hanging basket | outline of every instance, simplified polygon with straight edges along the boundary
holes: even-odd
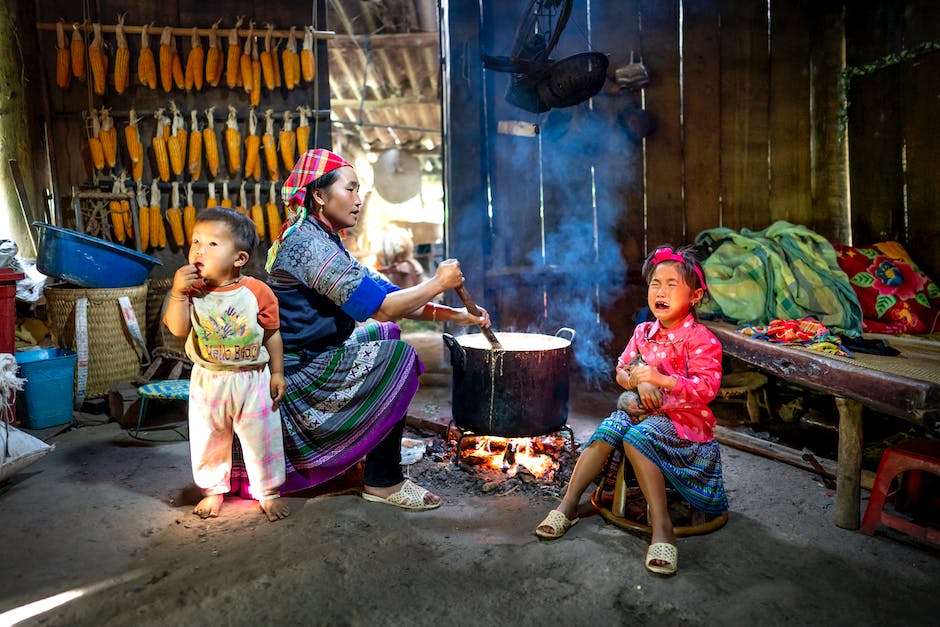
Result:
[[[604,85],[609,61],[605,54],[597,52],[586,52],[567,57],[552,64],[545,77],[539,81],[537,89],[540,100],[549,107],[560,108],[572,106],[588,99],[597,94]]]

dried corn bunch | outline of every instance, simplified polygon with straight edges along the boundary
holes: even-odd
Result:
[[[282,63],[284,78],[284,83],[288,90],[293,90],[296,85],[300,82],[300,59],[296,47],[296,27],[292,26],[290,29],[285,47],[282,53]]]
[[[265,112],[265,131],[262,139],[262,143],[265,161],[269,177],[272,181],[277,179],[279,174],[278,169],[278,154],[275,141],[274,132],[273,109],[267,109]]]
[[[266,25],[266,31],[264,39],[264,49],[260,54],[260,63],[261,71],[265,86],[269,90],[273,90],[276,85],[272,56],[274,56],[272,49],[272,36],[274,25],[270,23]]]
[[[177,247],[181,247],[186,243],[184,230],[183,226],[182,211],[179,204],[179,183],[175,180],[172,184],[170,204],[166,212],[166,216],[169,223],[174,242]]]
[[[201,173],[203,136],[198,127],[197,113],[194,109],[191,113],[191,121],[189,134],[188,155],[188,172],[191,181],[199,180]]]
[[[101,23],[95,23],[92,25],[93,33],[93,38],[87,49],[88,58],[91,69],[93,90],[96,95],[104,95],[106,91],[107,81],[107,73],[108,59],[104,51],[104,43],[101,31]]]
[[[71,76],[71,57],[70,49],[66,41],[64,30],[64,21],[61,17],[56,24],[57,55],[56,56],[56,82],[59,87],[64,90],[70,86]]]
[[[248,133],[245,142],[246,152],[244,177],[255,176],[255,170],[259,165],[260,147],[261,139],[257,133],[257,119],[254,107],[249,110]],[[258,180],[259,176],[254,178]]]
[[[250,102],[251,106],[258,106],[260,102],[262,72],[261,63],[259,57],[257,38],[253,38],[252,43],[251,63],[252,83],[252,89],[250,93]]]
[[[140,137],[138,124],[139,120],[134,109],[129,110],[129,121],[124,130],[125,141],[128,154],[131,162],[132,179],[139,182],[142,177],[143,169],[143,146]]]
[[[122,212],[121,200],[117,199],[111,199],[108,204],[109,216],[116,241],[122,243],[126,240],[125,221]],[[115,179],[112,188],[112,194],[117,195],[121,193],[121,186],[118,179]]]
[[[206,110],[207,119],[207,123],[202,132],[203,138],[203,143],[209,174],[213,179],[219,175],[219,154],[218,141],[214,125],[214,106]]]
[[[146,198],[145,187],[138,183],[137,190],[138,223],[139,229],[139,241],[141,250],[146,250],[150,242],[150,216],[150,208]]]
[[[175,176],[181,175],[186,164],[185,155],[187,144],[187,132],[185,126],[185,121],[181,113],[172,100],[170,104],[172,116],[172,122],[170,135],[167,139],[167,145],[170,165],[172,171]]]
[[[240,64],[241,50],[238,38],[238,31],[244,19],[242,16],[238,16],[234,27],[229,31],[228,35],[226,55],[226,84],[231,90],[241,84],[241,73]]]
[[[282,222],[277,204],[275,184],[272,183],[269,187],[269,199],[266,208],[269,243],[272,243],[280,234],[282,226]]]
[[[250,215],[255,224],[256,230],[260,241],[263,241],[265,233],[264,216],[264,210],[261,201],[260,183],[255,183],[254,190],[254,202],[251,207]]]
[[[112,119],[109,113],[109,109],[102,107],[100,111],[100,132],[99,136],[101,144],[105,164],[110,168],[114,168],[117,156],[117,132]]]
[[[241,144],[241,134],[238,127],[237,120],[237,111],[234,106],[229,105],[229,114],[226,122],[225,137],[227,164],[229,174],[235,176],[241,169],[241,158],[240,154]]]
[[[284,167],[289,171],[293,168],[295,161],[296,136],[293,130],[292,113],[286,110],[283,114],[283,125],[279,135],[279,149]]]
[[[125,197],[129,194],[125,184],[127,176],[125,171],[121,175],[118,179],[119,185],[119,193],[126,196],[120,200],[121,214],[124,224],[124,229],[126,237],[130,239],[134,238],[133,218],[131,214],[130,201]]]
[[[222,181],[222,198],[220,202],[220,206],[227,208],[233,208],[233,203],[229,196],[228,186],[230,180],[226,179]]]
[[[105,166],[105,160],[102,143],[101,144],[100,133],[101,128],[99,119],[94,109],[88,113],[91,123],[91,131],[88,140],[88,146],[92,164],[95,170],[103,170]]]
[[[223,72],[223,66],[221,49],[219,43],[218,29],[222,19],[220,19],[212,25],[209,36],[209,43],[205,58],[205,81],[212,87],[218,86]]]
[[[165,222],[161,210],[161,197],[157,181],[153,180],[151,188],[150,211],[150,233],[151,245],[155,248],[162,248],[166,246],[167,242]]]
[[[162,31],[159,44],[159,63],[160,83],[163,89],[167,94],[172,90],[172,80],[173,50],[171,46],[172,42],[172,31],[171,27],[167,26]]]
[[[124,22],[125,14],[118,15],[118,20],[115,30],[115,34],[117,46],[115,54],[114,77],[115,92],[122,95],[129,85],[130,69],[130,53],[126,37],[124,33]]]
[[[239,204],[235,208],[235,210],[243,215],[250,217],[250,213],[248,207],[247,200],[246,187],[246,183],[243,179],[240,186],[239,197]]]
[[[160,108],[155,113],[156,125],[152,143],[156,164],[156,170],[160,179],[165,182],[170,181],[170,167],[167,143],[167,137],[166,128],[171,127],[172,123],[170,119],[164,115],[164,109]]]
[[[254,38],[253,29],[254,22],[250,21],[249,32],[245,42],[244,47],[239,59],[240,75],[241,84],[246,93],[250,93],[253,87],[251,59],[252,46]]]
[[[171,40],[171,50],[172,56],[171,71],[173,83],[177,89],[181,90],[185,89],[185,76],[181,56],[178,50],[176,37],[174,36]]]
[[[191,45],[186,64],[185,73],[185,88],[188,92],[193,89],[202,90],[204,79],[204,74],[205,52],[202,46],[197,27],[193,27],[191,38]]]
[[[150,47],[149,42],[149,25],[144,24],[141,33],[141,48],[137,63],[137,74],[139,83],[147,86],[151,89],[156,89],[157,85],[157,71],[153,52]]]
[[[186,204],[183,209],[183,221],[184,233],[187,245],[192,243],[192,235],[194,228],[196,216],[196,210],[193,199],[192,181],[186,184]]]
[[[85,54],[85,46],[80,29],[79,23],[72,23],[73,30],[70,43],[70,51],[72,75],[79,80],[84,81],[86,77]]]
[[[271,50],[271,62],[275,88],[279,88],[282,85],[279,49],[281,41],[279,39],[275,41]]]
[[[306,152],[308,148],[311,129],[309,123],[309,116],[312,115],[312,109],[305,106],[298,106],[299,116],[299,122],[296,131],[296,146],[297,154],[301,155]]]
[[[216,196],[216,187],[215,182],[208,182],[208,188],[206,204],[206,208],[214,207],[218,205],[218,200]]]
[[[313,81],[315,74],[314,36],[314,26],[306,26],[305,33],[300,55],[301,67],[301,74],[304,81],[309,82]]]

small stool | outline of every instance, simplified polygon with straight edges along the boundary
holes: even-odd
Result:
[[[879,524],[893,528],[911,536],[940,544],[940,529],[920,525],[899,516],[882,511],[888,496],[896,497],[899,490],[888,492],[896,476],[909,471],[928,471],[940,477],[940,440],[921,438],[913,438],[886,449],[880,461],[870,498],[860,529],[864,533],[872,535]]]
[[[753,371],[730,372],[723,376],[720,388],[717,393],[716,400],[726,401],[743,400],[746,406],[749,423],[760,423],[760,410],[762,406],[770,415],[770,407],[767,397],[766,385],[768,381],[766,375]]]
[[[188,401],[190,388],[190,379],[177,379],[152,382],[139,387],[138,392],[140,396],[140,409],[137,424],[132,436],[139,439],[145,439],[140,437],[141,425],[145,416],[148,399],[167,400],[179,400]],[[170,425],[163,428],[170,428],[182,435],[177,429],[178,425]]]

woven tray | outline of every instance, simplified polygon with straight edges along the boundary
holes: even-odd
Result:
[[[87,317],[89,362],[85,398],[93,398],[106,395],[113,384],[131,382],[140,372],[141,360],[134,340],[127,330],[120,309],[118,298],[126,295],[130,300],[139,324],[144,324],[146,310],[147,284],[132,287],[97,289],[57,286],[44,288],[50,329],[59,346],[77,351],[75,327],[75,302],[82,297],[88,297]]]

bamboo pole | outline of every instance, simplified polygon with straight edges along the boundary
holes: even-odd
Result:
[[[171,27],[172,35],[177,36],[190,36],[193,31],[192,27]],[[322,31],[314,30],[314,39],[331,40],[336,36],[334,31]],[[125,25],[122,30],[127,34],[141,34],[143,26],[131,26]],[[36,27],[40,30],[46,30],[53,31],[57,28],[55,23],[39,22]],[[117,25],[109,25],[101,24],[102,33],[114,33]],[[213,30],[209,28],[197,28],[197,34],[207,38]],[[270,33],[275,37],[288,37],[289,30],[275,30]],[[219,28],[217,32],[220,38],[227,35],[234,29]],[[249,29],[238,29],[238,36],[243,37],[249,36]],[[256,29],[253,34],[257,35],[266,33],[269,31]],[[91,22],[87,22],[81,26],[87,30]],[[153,25],[147,25],[150,32],[155,32]],[[300,26],[297,30],[303,34],[304,27]],[[162,27],[158,27],[159,31],[163,32]]]

